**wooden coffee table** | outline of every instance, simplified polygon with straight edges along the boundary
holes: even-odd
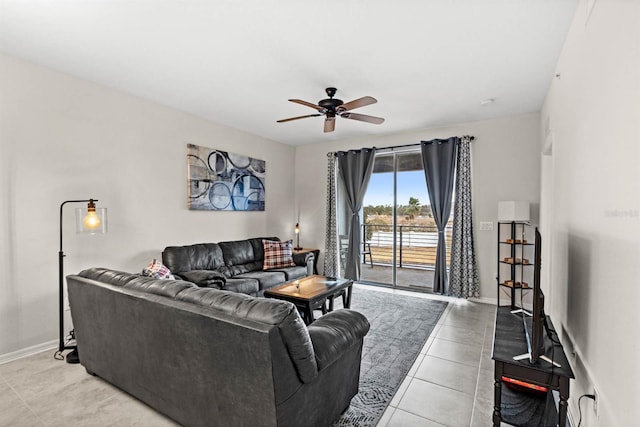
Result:
[[[343,305],[345,309],[350,307],[353,280],[333,278],[317,275],[313,275],[307,277],[288,282],[282,285],[264,291],[264,297],[282,299],[293,303],[303,312],[303,319],[307,325],[314,321],[313,310],[321,308],[324,312],[333,310],[333,302],[334,298],[341,295],[343,299]],[[326,308],[325,304],[328,299],[330,307]]]

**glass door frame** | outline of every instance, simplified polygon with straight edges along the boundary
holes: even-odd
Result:
[[[391,271],[391,282],[374,281],[370,280],[364,280],[363,283],[380,286],[390,287],[396,289],[406,289],[417,290],[413,288],[398,285],[397,281],[398,277],[398,272],[399,258],[400,254],[398,248],[398,238],[400,234],[398,230],[398,158],[401,155],[408,153],[419,154],[420,152],[419,146],[406,149],[386,151],[376,153],[376,158],[384,156],[393,156],[393,181],[392,185],[393,189],[392,212],[392,248]],[[366,225],[363,220],[363,232],[364,234]],[[364,216],[362,211],[360,211],[361,219]],[[423,164],[420,169],[424,170]]]

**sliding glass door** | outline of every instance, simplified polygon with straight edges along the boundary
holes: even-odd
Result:
[[[362,260],[362,282],[411,289],[428,290],[432,289],[434,265],[438,233],[432,216],[420,151],[417,149],[409,151],[381,153],[376,156],[373,173],[367,189],[363,205],[362,222],[363,249],[365,253]],[[446,235],[449,242],[451,234],[449,225]]]
[[[396,247],[394,236],[394,232],[396,221],[396,189],[395,156],[391,154],[380,154],[375,157],[374,169],[368,185],[363,204],[362,222],[363,226],[363,238],[366,248],[371,250],[370,265],[363,265],[361,280],[390,285],[395,283],[394,271]],[[373,259],[375,252],[375,266]]]

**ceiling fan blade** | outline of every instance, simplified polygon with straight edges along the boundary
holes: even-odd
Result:
[[[373,104],[377,102],[375,98],[368,96],[367,96],[345,103],[338,107],[339,110],[344,111],[348,111],[357,108]]]
[[[277,120],[278,123],[282,123],[295,120],[311,117],[320,116],[322,116],[322,114],[312,114],[308,115],[293,117],[285,119]]]
[[[325,109],[324,108],[312,103],[307,102],[302,100],[296,99],[289,99],[290,102],[298,103],[299,104],[310,107],[319,111],[323,111]]]
[[[376,124],[380,124],[384,122],[384,119],[382,118],[366,115],[346,112],[340,115],[345,118],[350,119]]]
[[[329,132],[333,132],[335,129],[335,117],[327,117],[325,120],[324,127],[324,131],[325,133]]]

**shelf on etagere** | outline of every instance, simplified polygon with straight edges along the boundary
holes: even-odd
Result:
[[[503,241],[498,242],[501,244],[514,245],[530,246],[534,246],[534,243],[531,243],[525,240],[526,241],[522,242],[517,240],[515,242]]]
[[[510,288],[527,289],[531,289],[528,283],[526,282],[514,282],[510,280],[506,280],[498,285]]]
[[[522,303],[521,297],[517,298],[517,292],[525,292],[530,289],[529,285],[533,279],[533,269],[528,268],[534,266],[533,259],[533,249],[535,245],[531,238],[532,234],[531,225],[527,222],[512,222],[498,222],[497,249],[497,267],[498,303],[500,307],[500,295],[506,292],[509,296],[511,309],[517,309]]]
[[[521,259],[517,258],[514,260],[511,258],[506,258],[503,260],[499,261],[499,263],[504,264],[513,265],[517,265],[532,266],[535,264],[526,259]]]

